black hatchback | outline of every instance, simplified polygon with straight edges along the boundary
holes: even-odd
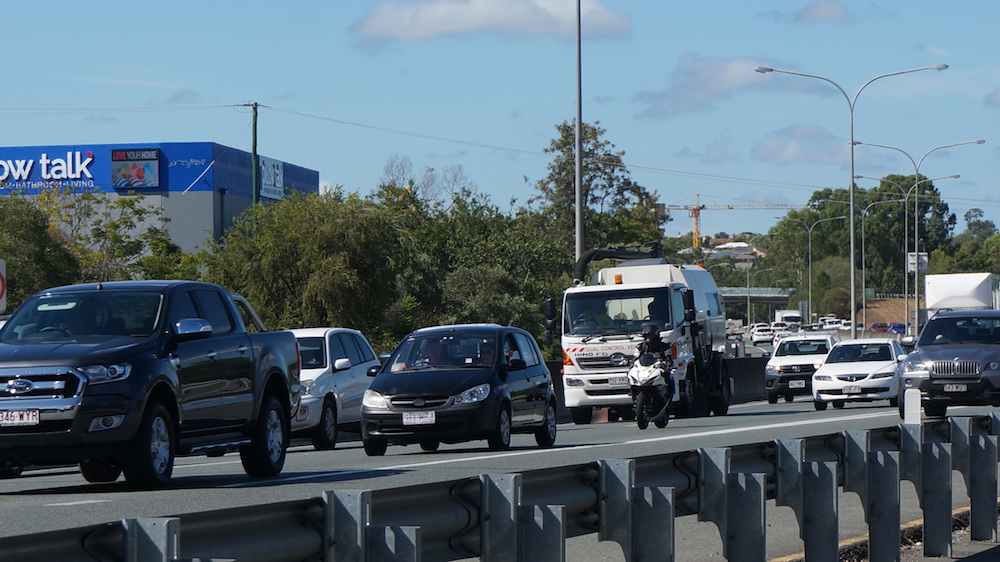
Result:
[[[384,455],[388,444],[419,444],[424,451],[434,451],[442,443],[455,443],[485,439],[493,450],[509,449],[512,433],[533,433],[539,447],[553,446],[556,435],[556,402],[551,376],[534,338],[525,330],[493,324],[468,324],[419,329],[404,338],[384,364],[368,371],[374,378],[364,396],[361,415],[361,427],[364,449],[369,456]]]

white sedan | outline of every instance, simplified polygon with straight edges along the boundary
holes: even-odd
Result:
[[[849,401],[865,402],[877,400],[888,400],[892,408],[897,406],[898,379],[896,375],[896,366],[906,354],[897,340],[888,338],[849,339],[838,343],[832,348],[823,365],[812,376],[812,388],[815,410],[825,410],[831,401],[835,408],[841,408]]]

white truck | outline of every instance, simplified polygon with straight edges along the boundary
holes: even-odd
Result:
[[[1000,309],[1000,275],[989,273],[955,273],[953,274],[929,274],[925,276],[925,306],[927,318],[932,317],[937,311],[946,310]]]
[[[728,410],[732,388],[726,363],[726,320],[722,300],[715,282],[707,270],[696,265],[674,265],[667,262],[657,246],[650,252],[630,251],[621,249],[589,250],[578,260],[574,273],[574,286],[564,292],[562,315],[563,394],[565,404],[576,424],[591,423],[595,408],[609,408],[609,418],[632,419],[633,411],[627,376],[644,324],[656,324],[665,343],[670,343],[673,360],[673,375],[678,391],[674,402],[676,414],[693,416],[724,415]],[[616,260],[618,265],[600,270],[585,283],[590,262],[603,259]]]
[[[774,314],[774,322],[794,323],[801,324],[802,322],[802,314],[797,310],[777,310]]]

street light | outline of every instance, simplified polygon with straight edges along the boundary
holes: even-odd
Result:
[[[811,236],[813,229],[817,224],[828,221],[847,218],[847,216],[839,216],[835,217],[829,217],[817,220],[810,225],[804,221],[788,217],[774,217],[779,219],[783,218],[787,220],[800,223],[807,228],[808,242],[808,311],[810,324],[812,321],[813,308],[812,303],[812,287],[813,283],[812,268],[812,255]],[[852,323],[852,330],[856,332],[856,326],[853,325],[855,321],[855,316],[852,309],[851,321]],[[853,212],[850,214],[853,216]],[[853,267],[852,272],[853,277]]]
[[[919,332],[920,318],[919,293],[919,226],[918,191],[914,189],[914,257],[915,261],[914,274],[914,336]],[[863,145],[894,150],[903,154],[909,159],[915,170],[914,177],[915,183],[919,178],[919,169],[924,159],[930,154],[938,150],[969,144],[984,144],[985,140],[981,139],[939,146],[929,150],[917,161],[904,150],[894,147],[869,143],[855,142],[852,134],[852,145]]]
[[[850,247],[850,274],[851,328],[850,333],[852,338],[857,338],[856,321],[856,293],[855,266],[855,229],[854,208],[855,204],[854,183],[855,168],[854,147],[854,109],[858,98],[862,91],[871,83],[882,78],[926,70],[946,70],[949,66],[942,64],[879,75],[871,79],[859,88],[853,99],[849,97],[846,91],[837,83],[823,76],[776,69],[765,67],[755,67],[755,71],[764,74],[770,72],[775,72],[822,80],[836,87],[843,95],[848,104],[850,120],[850,181],[849,185],[850,213],[849,229]]]
[[[861,247],[862,263],[862,325],[867,327],[866,276],[866,250],[865,239],[866,235],[865,226],[866,217],[870,208],[877,204],[886,203],[903,203],[904,215],[906,211],[906,199],[894,199],[892,200],[883,200],[875,201],[866,206],[860,213],[862,218],[862,225],[861,233],[862,243]]]

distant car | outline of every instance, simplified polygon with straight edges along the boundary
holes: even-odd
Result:
[[[382,367],[368,371],[374,378],[364,396],[361,426],[364,449],[369,456],[383,456],[389,444],[419,444],[424,451],[434,451],[443,443],[456,443],[486,439],[491,450],[509,449],[512,433],[533,433],[538,446],[551,447],[556,439],[556,399],[550,373],[533,336],[525,330],[493,324],[468,324],[420,329],[405,337]]]
[[[891,338],[867,338],[842,341],[835,345],[824,363],[812,376],[812,393],[816,410],[825,410],[830,402],[836,408],[843,408],[846,402],[868,402],[876,400],[888,400],[892,407],[896,407],[899,382],[896,369],[905,353],[898,341]]]
[[[906,334],[906,328],[905,324],[901,323],[889,323],[888,333],[899,334]]]
[[[750,336],[751,342],[755,345],[762,343],[770,343],[773,341],[775,333],[771,327],[767,326],[761,326],[753,329]]]
[[[336,446],[339,428],[344,428],[358,431],[362,398],[371,380],[366,374],[369,369],[381,365],[367,340],[359,331],[343,328],[322,327],[291,330],[299,341],[301,360],[300,378],[303,390],[298,414],[292,421],[293,436],[310,438],[315,448],[321,450],[332,449]]]
[[[784,338],[776,347],[773,354],[765,366],[765,389],[768,401],[772,404],[777,403],[779,397],[783,396],[786,402],[792,402],[796,395],[811,395],[811,378],[813,373],[823,362],[836,341],[836,337],[829,334],[814,334],[804,333]]]
[[[889,324],[885,322],[874,322],[869,326],[869,331],[876,332],[889,332]]]

